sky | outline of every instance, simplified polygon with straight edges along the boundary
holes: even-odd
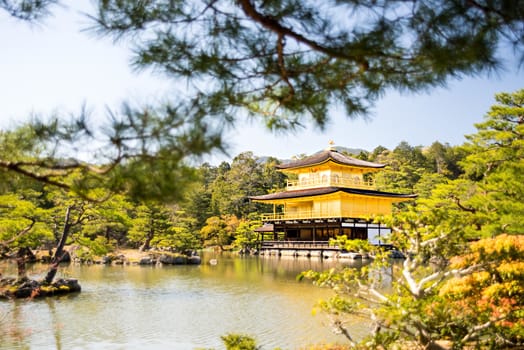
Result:
[[[108,38],[99,38],[83,30],[89,26],[89,21],[78,9],[75,1],[75,9],[63,7],[55,8],[52,16],[40,24],[32,25],[13,19],[0,10],[0,129],[12,128],[29,117],[32,113],[46,115],[58,112],[62,114],[77,113],[84,102],[92,112],[95,121],[105,115],[106,108],[118,110],[122,102],[130,100],[139,103],[148,103],[161,100],[176,88],[171,81],[147,71],[135,72],[129,66],[131,52],[125,47],[125,43],[114,43]],[[330,140],[339,146],[364,149],[370,151],[379,145],[392,149],[403,140],[414,146],[429,146],[435,141],[458,146],[465,141],[464,135],[476,133],[474,124],[482,121],[490,106],[495,103],[494,94],[501,92],[513,92],[524,87],[524,68],[519,70],[515,65],[509,65],[505,71],[479,77],[450,80],[446,87],[432,89],[426,92],[414,94],[401,94],[392,90],[379,100],[368,119],[349,119],[341,113],[331,115],[331,121],[323,131],[309,124],[293,133],[281,134],[272,133],[256,122],[244,122],[237,124],[235,129],[229,131],[226,138],[230,146],[227,154],[215,154],[203,160],[213,164],[230,160],[241,152],[251,151],[257,156],[273,156],[285,160],[300,154],[311,154],[327,147]],[[86,8],[86,1],[80,6]]]

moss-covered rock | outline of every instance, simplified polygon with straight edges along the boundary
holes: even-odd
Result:
[[[59,279],[50,284],[45,284],[44,282],[40,281],[25,279],[20,280],[8,279],[2,279],[0,282],[0,298],[29,298],[53,296],[79,292],[81,291],[81,287],[76,279]]]

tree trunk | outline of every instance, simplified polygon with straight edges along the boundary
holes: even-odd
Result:
[[[144,242],[140,247],[139,250],[141,252],[145,251],[150,249],[150,243],[151,241],[154,237],[154,231],[151,229],[148,233]]]
[[[48,284],[52,283],[57,272],[59,264],[64,256],[63,249],[68,236],[72,225],[70,222],[70,215],[71,207],[67,207],[64,226],[60,240],[58,244],[54,255],[51,261],[50,268],[44,280],[44,283]]]
[[[36,261],[36,258],[34,254],[29,247],[20,247],[15,256],[16,261],[17,265],[17,270],[18,280],[22,280],[26,279],[26,266],[27,262],[32,262]]]
[[[16,255],[17,271],[18,280],[23,280],[26,276],[26,256],[25,258],[26,252],[26,248],[20,248],[17,253]]]

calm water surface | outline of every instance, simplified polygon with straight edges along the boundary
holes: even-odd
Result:
[[[224,348],[219,336],[229,333],[243,333],[254,337],[263,349],[298,349],[308,344],[344,342],[344,337],[333,334],[325,314],[311,315],[314,304],[320,299],[329,297],[331,292],[314,286],[307,282],[296,282],[295,277],[301,271],[309,269],[324,270],[336,263],[310,259],[210,256],[204,255],[202,266],[172,266],[154,267],[132,266],[67,266],[62,268],[59,277],[71,277],[79,280],[83,290],[80,294],[32,301],[0,301],[0,349],[181,349]],[[44,276],[45,267],[37,264],[29,272],[34,277]],[[366,325],[355,321],[353,331],[362,335],[368,331]],[[218,265],[209,265],[208,260],[217,257]],[[14,268],[0,264],[0,271]]]

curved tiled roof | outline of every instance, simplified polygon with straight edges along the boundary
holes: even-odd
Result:
[[[417,194],[402,194],[363,189],[336,187],[320,187],[322,188],[317,188],[297,190],[287,191],[257,196],[251,196],[250,199],[262,201],[267,200],[272,200],[296,198],[311,196],[315,196],[335,193],[338,192],[342,192],[350,194],[378,197],[384,197],[404,199],[416,198]]]
[[[332,149],[328,149],[317,153],[311,156],[295,161],[279,165],[277,165],[277,169],[282,169],[280,170],[299,168],[322,164],[330,160],[334,162],[339,164],[358,167],[373,168],[382,168],[386,166],[383,164],[375,163],[362,160],[347,156],[337,151]]]

